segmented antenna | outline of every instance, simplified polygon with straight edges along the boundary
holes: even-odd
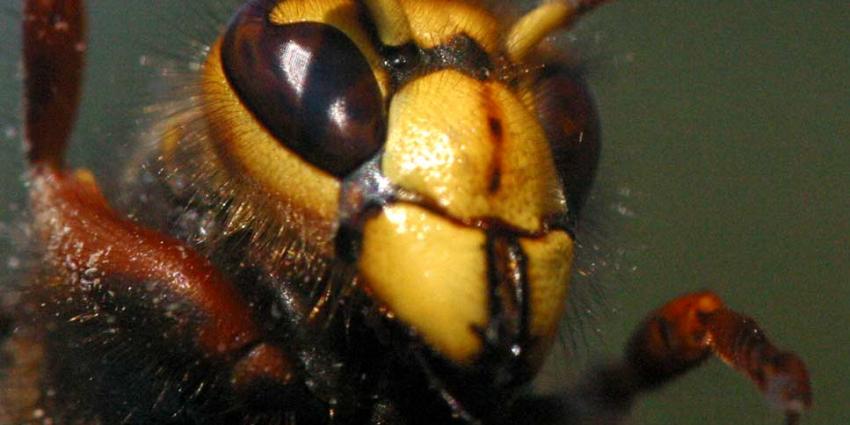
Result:
[[[569,27],[582,15],[596,8],[608,0],[557,0],[545,2],[518,20],[509,31],[504,46],[509,58],[515,62],[520,62],[547,36],[556,30]]]

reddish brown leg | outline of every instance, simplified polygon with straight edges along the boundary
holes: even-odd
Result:
[[[84,54],[86,50],[84,8],[81,0],[24,0],[23,34],[25,137],[29,161],[33,166],[46,165],[55,168],[61,168],[66,144],[72,129],[79,101]]]
[[[812,397],[808,373],[802,360],[793,353],[779,350],[769,342],[763,330],[750,318],[727,308],[718,296],[710,292],[700,292],[679,297],[651,313],[633,335],[627,348],[625,361],[620,365],[602,370],[583,396],[599,406],[593,409],[606,409],[613,405],[624,411],[639,393],[657,388],[697,366],[713,354],[751,379],[772,405],[786,413],[786,424],[797,424],[802,412],[812,405]]]
[[[78,107],[85,45],[83,2],[79,0],[25,0],[24,5],[25,138],[31,175],[30,196],[36,234],[43,246],[45,275],[32,290],[48,301],[45,308],[65,326],[69,323],[99,320],[98,316],[107,313],[130,335],[134,323],[148,323],[142,315],[157,314],[163,319],[154,323],[168,324],[169,328],[152,332],[176,344],[188,342],[205,359],[234,362],[234,380],[238,385],[259,377],[285,383],[291,378],[288,362],[281,350],[263,342],[249,305],[235,287],[203,257],[173,238],[142,227],[114,212],[100,193],[92,175],[85,171],[70,172],[64,168],[64,153]]]

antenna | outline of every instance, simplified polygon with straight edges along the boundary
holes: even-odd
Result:
[[[518,20],[509,31],[505,43],[505,49],[509,58],[516,62],[522,61],[544,38],[556,30],[563,28],[568,28],[582,15],[596,8],[607,0],[556,0],[545,2]]]
[[[410,42],[412,38],[412,32],[406,15],[398,0],[363,0],[374,19],[378,30],[378,34],[381,40],[385,45],[397,47]]]

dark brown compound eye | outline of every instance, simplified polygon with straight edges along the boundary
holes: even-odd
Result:
[[[337,177],[344,177],[376,153],[384,142],[386,123],[382,96],[377,81],[367,60],[355,44],[339,29],[322,23],[308,22],[278,25],[269,21],[267,1],[253,1],[245,4],[231,23],[222,43],[222,62],[228,80],[246,106],[281,143],[315,166]]]
[[[578,72],[560,64],[552,64],[546,66],[538,77],[535,86],[538,116],[550,142],[557,169],[564,185],[571,215],[575,219],[586,201],[593,182],[600,153],[601,142],[598,115],[590,93],[583,79]]]

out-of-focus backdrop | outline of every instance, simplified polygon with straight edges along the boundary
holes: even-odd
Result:
[[[794,349],[808,361],[815,393],[815,406],[803,424],[850,424],[850,167],[850,7],[844,1],[629,1],[615,2],[590,15],[573,34],[556,39],[580,52],[601,113],[605,145],[601,167],[586,242],[608,254],[589,253],[600,269],[591,280],[599,286],[576,288],[578,299],[591,302],[581,316],[583,336],[563,338],[575,354],[556,363],[542,380],[548,389],[569,378],[571,365],[581,367],[617,356],[629,333],[644,314],[680,292],[712,288],[734,307],[755,317],[778,345]],[[135,2],[91,0],[91,47],[84,109],[72,154],[73,162],[110,173],[117,158],[129,155],[139,110],[157,89],[158,68],[139,65],[153,57],[165,58],[209,25],[207,14],[187,12],[187,2],[160,0]],[[782,415],[768,409],[751,384],[715,360],[642,401],[634,410],[634,424],[780,424]],[[8,228],[24,198],[20,149],[17,0],[1,0],[0,53],[0,220]],[[6,239],[0,242],[0,267],[17,267],[23,258]],[[228,0],[199,0],[210,4]]]

